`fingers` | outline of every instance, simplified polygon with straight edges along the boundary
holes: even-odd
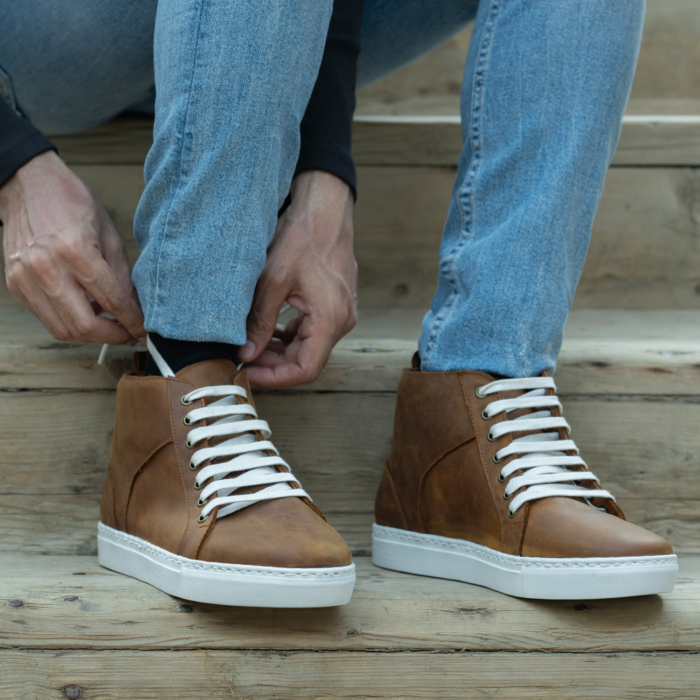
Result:
[[[80,286],[75,282],[64,286],[59,294],[48,296],[55,313],[68,331],[68,337],[62,337],[61,340],[73,340],[79,342],[92,342],[116,345],[131,342],[134,338],[130,332],[115,320],[104,318],[96,314],[91,303]]]
[[[8,287],[15,297],[28,309],[37,316],[56,340],[83,342],[94,342],[114,344],[121,344],[133,340],[132,334],[116,321],[99,317],[104,307],[99,301],[91,302],[87,297],[83,288],[74,280],[67,276],[55,260],[51,260],[43,256],[36,256],[31,265],[26,267],[14,265],[8,273]]]
[[[271,349],[265,349],[252,365],[245,367],[251,382],[263,388],[276,389],[309,383],[316,380],[324,367],[339,336],[333,324],[325,319],[314,319],[307,316],[301,321],[296,337],[288,344],[283,353],[278,353]]]
[[[276,330],[279,313],[288,293],[288,289],[284,283],[279,281],[274,281],[274,275],[264,274],[260,279],[258,284],[250,313],[248,318],[246,343],[239,349],[239,357],[244,362],[252,362],[264,351]]]
[[[92,295],[103,311],[112,315],[127,331],[134,339],[145,335],[143,324],[143,314],[130,278],[130,273],[124,245],[116,231],[107,219],[103,233],[102,251],[99,247],[81,246],[64,250],[62,257],[65,268],[72,270],[78,283]]]

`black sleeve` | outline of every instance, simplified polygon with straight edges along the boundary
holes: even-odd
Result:
[[[346,182],[357,198],[357,182],[355,168],[351,153],[352,121],[355,104],[356,65],[360,50],[360,32],[364,0],[335,0],[323,57],[316,83],[301,124],[301,148],[296,173],[316,169],[330,172]]]
[[[58,151],[55,146],[26,120],[19,116],[14,111],[4,100],[0,97],[0,187],[21,167],[37,155],[50,150]]]

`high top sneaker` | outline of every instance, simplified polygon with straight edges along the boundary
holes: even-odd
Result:
[[[229,605],[277,607],[320,607],[347,604],[355,583],[355,568],[347,545],[314,505],[272,443],[268,423],[258,418],[245,373],[229,361],[212,360],[190,365],[174,375],[160,357],[162,377],[133,372],[124,376],[118,385],[115,426],[106,488],[102,500],[98,539],[99,563],[107,568],[140,579],[172,595],[195,601]]]
[[[548,599],[592,599],[671,592],[678,570],[676,557],[667,541],[626,521],[614,498],[588,469],[573,441],[550,375],[526,379],[496,379],[481,372],[421,372],[414,359],[414,368],[403,372],[399,383],[393,443],[376,499],[376,521],[373,532],[373,560],[376,565],[398,571],[470,582],[515,596]]]

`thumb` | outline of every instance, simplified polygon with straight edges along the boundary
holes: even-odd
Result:
[[[287,296],[288,291],[284,285],[271,283],[269,278],[265,279],[261,278],[255,293],[247,324],[247,341],[239,350],[239,358],[244,362],[252,362],[264,351],[271,339],[275,330],[280,310]]]

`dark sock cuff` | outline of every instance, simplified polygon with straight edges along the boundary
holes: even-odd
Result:
[[[238,346],[225,343],[188,341],[168,339],[151,332],[149,338],[174,373],[192,364],[203,361],[217,359],[228,359],[238,365]],[[157,366],[151,355],[147,353],[145,372],[145,376],[162,376]]]

